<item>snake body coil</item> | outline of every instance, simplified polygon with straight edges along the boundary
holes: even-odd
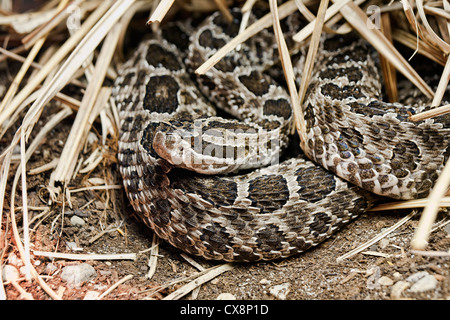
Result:
[[[255,261],[282,258],[302,252],[326,239],[342,226],[369,208],[376,197],[372,193],[400,199],[423,197],[428,193],[449,155],[449,117],[415,123],[408,121],[408,113],[416,113],[416,109],[398,104],[387,104],[380,101],[381,90],[376,70],[369,48],[360,40],[350,37],[333,38],[322,43],[316,70],[308,91],[304,107],[307,130],[308,157],[322,166],[315,165],[301,153],[276,163],[287,144],[293,117],[287,93],[267,74],[267,62],[276,59],[277,53],[272,34],[268,30],[250,39],[237,51],[229,54],[196,84],[189,75],[190,69],[199,65],[238,33],[240,13],[234,10],[234,21],[230,24],[218,13],[212,15],[189,37],[176,25],[162,32],[163,37],[144,42],[133,57],[124,65],[116,82],[114,94],[120,111],[121,127],[118,158],[126,192],[131,204],[142,220],[162,238],[186,252],[209,259],[232,261]],[[230,120],[217,116],[205,96],[238,119]],[[266,166],[243,174],[238,171],[261,166]],[[183,52],[189,52],[186,65],[181,57]]]

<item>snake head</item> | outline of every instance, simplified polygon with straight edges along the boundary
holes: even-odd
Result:
[[[185,168],[191,159],[191,142],[193,137],[187,131],[179,130],[175,130],[168,124],[163,123],[159,126],[154,134],[153,143],[152,145],[157,154],[175,166]]]
[[[185,129],[176,128],[168,124],[162,123],[155,132],[152,146],[156,153],[174,166],[180,168],[186,169],[203,174],[214,174],[227,172],[230,170],[223,164],[218,164],[217,161],[205,158],[202,153],[201,138],[198,133]]]
[[[215,153],[207,152],[209,148],[205,149],[205,145],[208,146],[208,143],[203,143],[201,133],[194,130],[179,127],[170,123],[161,123],[154,133],[153,144],[153,148],[158,155],[176,167],[190,170],[198,173],[211,175],[231,172],[236,170],[235,158],[218,157]]]

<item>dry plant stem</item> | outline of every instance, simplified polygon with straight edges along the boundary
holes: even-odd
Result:
[[[417,250],[421,250],[425,249],[428,243],[428,238],[433,224],[436,218],[440,205],[440,201],[444,196],[450,183],[450,160],[448,160],[444,168],[434,186],[428,198],[428,202],[420,218],[419,223],[413,238],[411,242],[411,247]]]
[[[224,1],[225,0],[214,0],[214,1],[221,12],[224,16],[228,22],[232,22],[233,17],[232,16],[227,5]]]
[[[22,56],[15,53],[12,50],[10,51],[1,47],[0,48],[0,53],[4,54],[5,55],[9,58],[16,60],[23,63],[26,61],[26,58],[22,57]],[[34,62],[30,62],[32,63],[30,64],[33,68],[40,69],[43,67],[39,64]]]
[[[26,49],[28,49],[36,43],[40,39],[46,38],[49,32],[57,26],[65,19],[66,19],[69,14],[70,13],[66,10],[69,5],[68,0],[61,0],[57,8],[57,12],[54,17],[45,23],[22,39],[22,43],[24,44]],[[79,6],[83,0],[74,0],[70,5]]]
[[[442,56],[441,52],[436,49],[437,48],[432,47],[427,43],[417,38],[411,34],[407,32],[400,29],[396,29],[393,33],[393,39],[398,42],[408,47],[413,50],[415,50],[420,54],[444,66],[445,66],[446,62],[446,58]]]
[[[115,6],[111,7],[109,14],[105,15],[99,23],[91,31],[73,53],[68,60],[70,63],[63,65],[60,70],[71,70],[73,73],[87,57],[86,53],[93,51],[108,30],[111,30],[105,40],[98,58],[93,77],[88,86],[67,141],[60,157],[68,161],[60,162],[50,178],[50,185],[52,188],[57,180],[66,183],[69,181],[76,164],[76,159],[83,143],[83,139],[89,130],[86,126],[93,108],[108,67],[114,53],[120,34],[121,28],[121,24],[116,24],[122,13],[119,8],[123,7],[127,8],[132,4],[133,0],[124,0],[121,6]],[[55,92],[61,89],[60,85],[55,85],[54,88],[50,86],[51,92]],[[53,79],[58,79],[59,72]]]
[[[19,71],[16,75],[8,90],[3,99],[0,105],[0,113],[4,109],[5,105],[9,103],[17,91],[22,80],[31,65],[32,65],[35,58],[39,52],[46,40],[46,36],[41,36],[40,38],[36,38],[32,49],[28,55],[25,61],[22,65]],[[62,0],[58,6],[57,10],[62,10],[67,4],[68,0]],[[28,49],[31,45],[25,47]],[[79,0],[75,1],[79,3]]]
[[[419,113],[415,115],[411,115],[410,118],[411,121],[420,121],[434,117],[439,116],[446,114],[450,112],[450,104],[448,104],[443,106]]]
[[[147,278],[150,279],[152,278],[156,271],[157,262],[158,258],[159,250],[159,238],[154,233],[152,241],[152,246],[150,252],[150,256],[148,261],[148,265],[149,269],[147,274]]]
[[[2,301],[6,300],[6,293],[4,288],[3,281],[1,281],[0,286],[0,301]],[[2,265],[2,263],[0,263],[0,274],[3,274]]]
[[[24,248],[20,239],[20,236],[17,227],[14,210],[14,196],[12,196],[11,201],[11,206],[10,215],[12,228],[14,237],[16,241],[16,246],[22,259],[25,255]],[[47,294],[54,300],[62,300],[47,284],[40,276],[32,265],[30,272],[33,277]],[[13,184],[12,192],[11,194],[15,195],[15,188]],[[7,161],[10,159],[4,159]]]
[[[395,224],[368,241],[359,246],[353,250],[341,256],[336,259],[337,262],[340,262],[351,257],[367,248],[392,232],[412,218],[416,213],[416,211],[413,211]]]
[[[415,250],[411,250],[411,253],[418,255],[426,256],[431,257],[450,257],[450,252],[442,251],[429,251]]]
[[[433,92],[429,87],[397,50],[384,36],[360,8],[352,2],[350,2],[339,10],[348,23],[351,25],[373,45],[378,52],[384,56],[399,71],[422,91],[425,95],[431,99],[433,96]],[[336,2],[336,0],[331,1]]]
[[[34,256],[40,256],[52,258],[56,259],[73,260],[84,260],[88,261],[97,260],[131,260],[136,261],[138,256],[134,253],[112,254],[77,254],[63,253],[53,252],[33,251]]]
[[[17,91],[22,80],[28,70],[34,59],[39,52],[42,46],[45,42],[47,38],[41,38],[35,43],[33,47],[19,71],[16,75],[8,90],[3,99],[0,106],[0,114],[5,106],[10,102],[14,95]]]
[[[246,12],[250,11],[252,7],[253,7],[256,2],[256,0],[247,0],[245,4],[243,5],[241,10],[243,11],[241,12]]]
[[[310,22],[315,20],[316,18],[314,14],[309,10],[303,2],[302,0],[295,0],[301,14]],[[336,30],[331,29],[327,24],[324,24],[322,28],[323,31],[330,34],[337,34],[341,33],[341,29],[340,31],[339,28]],[[330,26],[332,26],[342,19],[342,17],[340,14],[336,14],[329,22]],[[345,31],[342,33],[347,33],[348,31],[343,30]],[[328,10],[327,8],[327,14],[328,12],[329,8]]]
[[[139,293],[150,292],[152,294],[156,293],[162,290],[171,286],[179,283],[193,280],[209,272],[210,271],[215,269],[219,267],[220,266],[215,266],[208,269],[204,269],[204,270],[187,277],[182,277],[169,282],[163,285],[162,285],[155,289],[145,290],[144,290]]]
[[[182,258],[184,259],[199,271],[203,271],[206,269],[203,267],[190,257],[185,254],[181,254]],[[201,289],[201,285],[199,286],[193,290],[192,291],[191,298],[192,300],[196,300]]]
[[[21,46],[19,46],[10,50],[8,50],[10,54],[5,54],[4,52],[1,56],[0,54],[0,62],[2,62],[8,59],[11,55],[11,54],[16,55],[17,55],[27,50],[25,48],[22,44]]]
[[[173,4],[175,0],[161,0],[161,2],[160,2],[155,10],[147,23],[161,22]]]
[[[11,280],[11,282],[10,282],[16,289],[20,294],[20,298],[27,300],[34,300],[32,295],[24,290],[15,280]]]
[[[403,6],[403,10],[405,14],[405,16],[410,25],[410,27],[414,32],[416,35],[416,45],[415,52],[411,55],[413,56],[418,52],[420,39],[423,39],[425,43],[426,42],[430,42],[425,35],[425,34],[422,29],[422,26],[419,24],[415,14],[414,13],[413,9],[409,1],[403,0],[401,2]]]
[[[121,284],[133,278],[133,274],[132,276],[131,274],[124,277],[117,282],[109,288],[102,294],[97,298],[97,300],[101,300],[102,299],[110,293]]]
[[[302,0],[295,0],[296,6],[297,4],[298,9],[303,16],[309,21],[311,21],[315,19],[316,18],[313,14],[306,6],[303,2]]]
[[[26,174],[26,167],[25,140],[26,142],[24,131],[21,131],[20,150],[21,160],[22,190],[23,213],[22,217],[23,227],[24,255],[22,259],[25,265],[25,278],[29,281],[31,277],[30,243],[28,217],[27,197]],[[15,78],[8,92],[10,94],[10,98],[16,91],[27,70],[41,48],[45,41],[45,36],[44,38],[37,40],[27,59],[21,68],[18,74]],[[61,8],[68,1],[63,1],[60,4]],[[5,104],[0,105],[0,113]],[[7,100],[3,102],[8,102],[9,98]],[[14,197],[13,193],[10,197]]]
[[[428,201],[428,199],[424,198],[426,199],[418,199],[405,201],[401,201],[381,204],[374,207],[367,211],[371,212],[384,211],[404,209],[419,208],[423,208],[427,205]],[[440,207],[450,207],[450,197],[446,197],[442,198],[439,204]]]
[[[302,79],[298,95],[299,95],[300,105],[302,104],[310,81],[315,59],[320,42],[320,37],[322,30],[324,24],[326,11],[328,6],[329,0],[321,0],[317,16],[308,51],[305,63],[305,66],[302,75]]]
[[[450,55],[446,57],[448,58],[446,63],[443,71],[435,94],[432,102],[432,106],[439,106],[446,91],[450,78]]]
[[[187,294],[200,285],[214,278],[222,273],[233,269],[232,264],[225,264],[218,267],[212,268],[205,274],[201,276],[165,297],[164,296],[163,300],[177,300]]]
[[[380,56],[380,62],[381,64],[383,77],[385,81],[386,90],[389,102],[394,102],[398,101],[397,79],[396,75],[396,71],[394,67],[382,56]],[[392,43],[392,33],[389,14],[384,12],[381,16],[381,30],[388,40]]]
[[[262,30],[272,25],[272,15],[269,13],[245,29],[245,31],[239,34],[219,50],[199,67],[195,72],[200,75],[204,74],[225,56],[229,52],[236,48],[239,44],[245,41]],[[282,19],[286,17],[297,10],[297,6],[293,0],[292,0],[285,3],[278,8],[279,19]]]
[[[21,141],[21,164],[17,170],[13,183],[14,190],[18,182],[19,177],[22,177],[22,200],[23,204],[22,208],[23,216],[23,230],[24,252],[25,254],[22,258],[25,264],[25,275],[28,281],[30,277],[31,262],[30,261],[29,238],[28,209],[27,202],[26,173],[25,169],[26,167],[26,163],[48,133],[50,131],[65,118],[72,113],[67,107],[54,116],[41,130],[30,145],[27,151],[25,153],[25,144],[22,142],[26,140],[22,137]],[[15,191],[12,195],[12,199],[14,197]]]
[[[67,189],[69,190],[69,194],[87,190],[104,190],[115,189],[119,189],[123,188],[123,185],[105,185],[103,186],[95,186],[85,187],[74,189]]]
[[[300,100],[296,90],[295,77],[291,60],[287,46],[281,29],[276,0],[270,0],[269,2],[273,20],[273,27],[276,40],[284,73],[288,87],[291,99],[291,103],[293,108],[295,121],[295,125],[301,139],[301,148],[306,151],[307,145],[303,142],[307,141],[306,136],[306,126]]]
[[[23,207],[22,209],[23,213],[22,217],[23,221],[23,230],[24,252],[24,256],[22,256],[22,260],[25,265],[25,277],[27,281],[31,280],[31,269],[30,250],[29,227],[28,219],[27,194],[26,176],[25,145],[25,138],[24,131],[21,131],[21,141],[20,145],[21,163],[20,167],[21,171],[22,183],[22,199]],[[12,192],[11,196],[12,198],[16,195]]]
[[[449,12],[439,8],[428,6],[430,5],[424,5],[423,7],[425,12],[431,14],[438,16],[439,16],[448,20],[450,20],[450,14]]]
[[[68,39],[43,67],[14,98],[0,114],[0,125],[4,123],[10,116],[20,105],[39,85],[58,64],[73,50],[76,45],[78,45],[88,31],[92,29],[94,25],[105,13],[111,5],[112,1],[108,0],[109,1],[103,1],[99,7],[89,16],[78,31]]]
[[[294,41],[301,42],[307,38],[311,35],[315,27],[316,19],[314,19],[303,28],[296,34],[293,37]],[[328,8],[325,14],[324,21],[325,22],[329,20],[338,13],[339,13],[339,10],[351,0],[339,0],[341,1],[337,1]],[[365,1],[363,0],[359,0],[354,2],[356,3],[354,4],[358,5]]]
[[[416,0],[416,4],[418,13],[421,19],[423,25],[428,33],[428,39],[429,39],[435,44],[444,52],[448,55],[450,52],[450,44],[447,43],[438,36],[428,22],[427,18],[424,11],[423,4],[423,0]]]

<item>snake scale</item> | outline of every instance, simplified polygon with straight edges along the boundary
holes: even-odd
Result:
[[[238,33],[241,16],[240,10],[234,10],[231,24],[216,12],[190,32],[175,24],[163,29],[159,35],[142,43],[132,58],[123,65],[115,84],[114,93],[121,120],[118,157],[125,190],[131,204],[141,220],[159,236],[183,251],[209,259],[231,261],[254,261],[284,258],[304,251],[322,242],[337,230],[372,206],[378,195],[398,199],[412,199],[426,196],[449,157],[449,116],[414,123],[409,121],[408,116],[422,110],[413,107],[382,102],[380,83],[371,48],[356,36],[338,36],[323,41],[303,108],[307,128],[306,155],[300,152],[281,155],[287,147],[293,119],[289,96],[271,73],[266,62],[278,59],[273,33],[266,30],[246,41],[239,49],[230,53],[204,76],[193,79],[192,70],[197,67]],[[217,116],[212,104],[230,113],[231,117]]]

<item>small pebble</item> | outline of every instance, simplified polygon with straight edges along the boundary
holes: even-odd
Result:
[[[97,274],[94,268],[90,265],[86,263],[81,264],[72,266],[67,266],[62,269],[61,278],[71,284],[75,284],[76,285],[90,280],[96,277]]]
[[[270,288],[269,293],[279,300],[285,300],[287,296],[287,295],[290,291],[290,283],[282,283],[284,284],[277,285]]]
[[[389,286],[393,285],[393,280],[390,278],[386,276],[383,276],[379,278],[378,283],[383,286]]]
[[[56,265],[52,263],[48,263],[46,266],[45,271],[49,275],[53,273],[58,269]]]
[[[400,280],[402,277],[402,276],[399,272],[395,272],[393,275],[393,276],[396,280]]]
[[[426,271],[421,271],[413,274],[406,279],[406,281],[414,283],[426,276],[430,274]]]
[[[23,265],[23,261],[14,253],[10,253],[8,256],[8,263],[14,266],[15,266],[19,267]]]
[[[409,287],[410,285],[410,283],[406,281],[398,281],[392,286],[391,293],[390,295],[391,299],[403,299],[402,296],[403,291]]]
[[[236,297],[230,293],[222,293],[217,296],[216,300],[236,300]]]
[[[428,274],[413,284],[409,290],[411,292],[422,292],[432,290],[436,288],[437,284],[438,283],[436,278],[432,275]]]
[[[11,281],[16,281],[19,277],[19,272],[16,267],[15,267],[11,265],[4,265],[2,269],[2,278],[4,282]]]
[[[386,238],[384,238],[380,240],[379,244],[381,249],[385,249],[389,244],[389,240]]]
[[[376,266],[374,266],[366,271],[366,272],[371,275],[367,278],[366,285],[367,289],[371,290],[375,289],[379,289],[380,287],[379,281],[381,272],[380,267]]]
[[[84,300],[96,300],[100,295],[100,293],[96,291],[87,291],[83,299]]]
[[[444,228],[444,230],[448,233],[446,234],[450,235],[450,224],[447,224]]]
[[[70,222],[72,226],[78,227],[82,227],[85,223],[85,221],[81,218],[75,215],[74,215],[70,218]]]

